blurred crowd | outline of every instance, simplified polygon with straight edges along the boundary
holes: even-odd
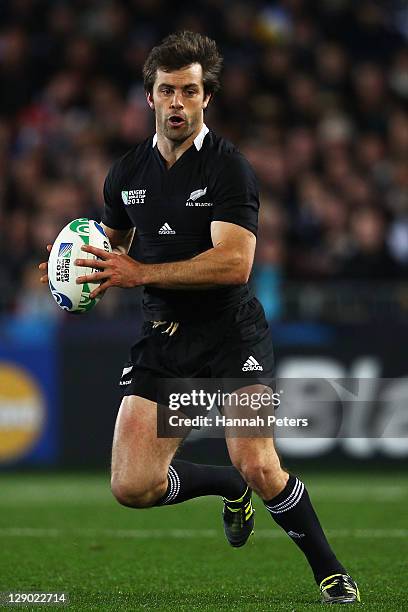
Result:
[[[101,218],[103,180],[112,160],[152,133],[155,124],[143,92],[142,67],[149,50],[171,31],[183,29],[197,30],[216,39],[225,59],[221,89],[207,111],[206,124],[238,145],[253,165],[260,180],[262,200],[255,278],[260,292],[267,297],[280,279],[321,281],[339,279],[404,280],[408,267],[408,9],[405,2],[362,0],[281,0],[274,2],[219,0],[198,0],[189,6],[156,0],[15,0],[0,5],[0,311],[6,307],[16,312],[55,305],[43,300],[36,265],[45,258],[45,246],[70,219],[82,216]]]

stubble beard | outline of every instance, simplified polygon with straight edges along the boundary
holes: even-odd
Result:
[[[177,145],[183,144],[194,132],[196,128],[197,121],[192,118],[185,118],[185,126],[182,128],[173,128],[168,125],[167,118],[163,122],[163,135],[169,140]]]

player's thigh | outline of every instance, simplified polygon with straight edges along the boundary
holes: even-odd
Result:
[[[131,395],[123,398],[116,421],[112,452],[112,480],[129,482],[130,481],[142,483],[152,481],[166,477],[169,465],[181,441],[181,438],[157,438],[157,404],[145,398]]]

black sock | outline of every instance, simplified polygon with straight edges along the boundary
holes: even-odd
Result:
[[[307,491],[303,483],[291,474],[284,490],[270,501],[263,502],[276,522],[284,529],[306,556],[314,574],[315,579],[318,584],[328,576],[336,573],[347,574],[346,570],[337,559],[326,538],[312,505]]]
[[[217,495],[225,497],[230,500],[235,500],[242,496],[247,486],[240,474],[234,467],[222,466],[202,465],[176,459],[172,461],[168,473],[168,486],[165,495],[154,505],[170,505],[180,503],[192,498],[209,495]]]

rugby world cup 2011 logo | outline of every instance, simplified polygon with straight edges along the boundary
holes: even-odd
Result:
[[[73,243],[61,243],[59,247],[58,255],[59,259],[60,257],[64,259],[70,259],[72,251]]]
[[[136,189],[132,190],[123,190],[121,193],[122,200],[125,206],[128,206],[140,204],[144,204],[146,197],[146,189]]]

